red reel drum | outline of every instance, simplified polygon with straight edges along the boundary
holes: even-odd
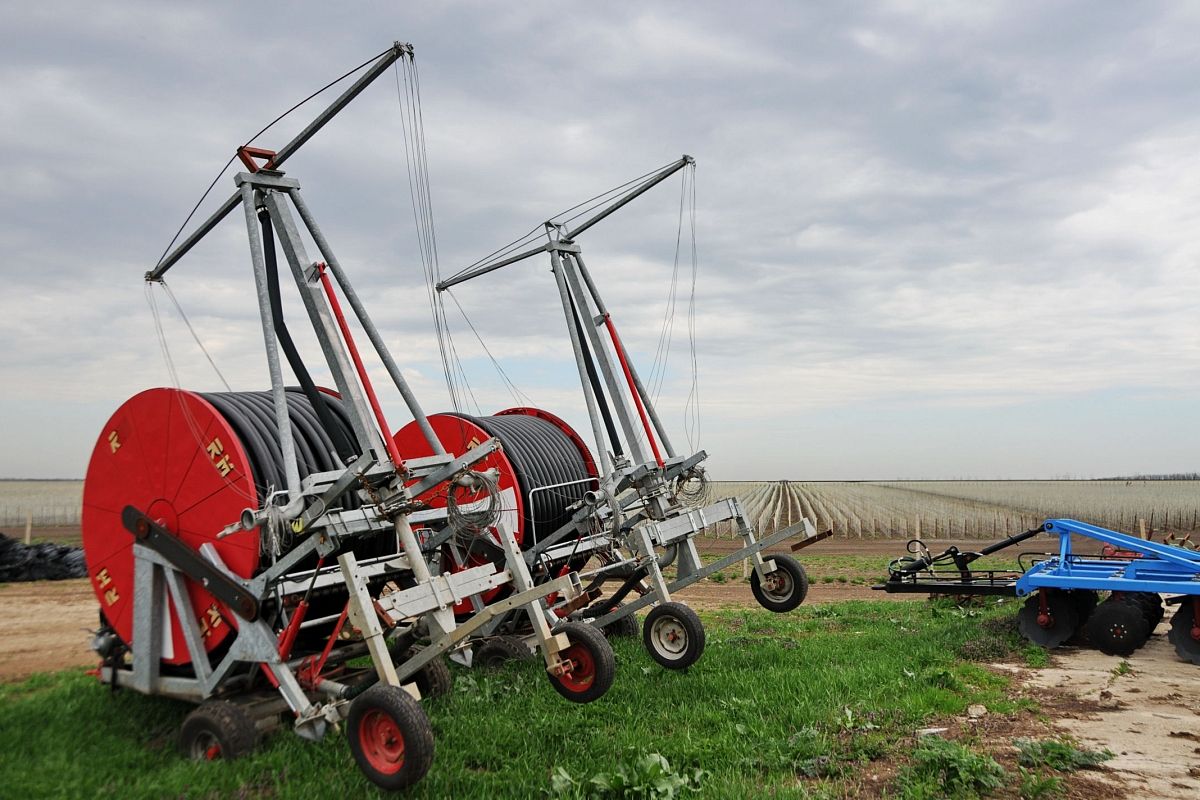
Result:
[[[217,534],[239,518],[243,509],[258,506],[254,479],[244,447],[224,417],[202,397],[182,389],[156,388],[134,395],[115,412],[103,429],[90,459],[83,491],[82,538],[89,577],[105,618],[125,643],[133,643],[134,537],[121,524],[121,511],[128,504],[144,512],[196,550],[210,542],[227,566],[239,576],[250,578],[258,568],[260,551],[259,530],[242,531],[218,540]],[[187,592],[207,651],[212,651],[228,638],[234,616],[200,585],[187,580]],[[190,656],[173,606],[168,602],[162,662],[175,665],[189,664]]]

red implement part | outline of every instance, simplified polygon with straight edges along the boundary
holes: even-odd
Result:
[[[321,674],[332,650],[339,637],[348,617],[349,605],[348,601],[338,619],[320,656],[306,658],[297,672],[297,679],[306,687],[314,689],[319,682]]]
[[[1054,619],[1049,610],[1048,601],[1048,590],[1042,587],[1039,591],[1039,612],[1037,618],[1037,622],[1040,627],[1045,628],[1053,627],[1054,623]]]
[[[626,379],[629,390],[634,401],[648,441],[656,461],[660,468],[665,465],[660,453],[642,402],[640,394],[637,390],[629,367],[625,350],[610,316],[606,314],[604,320]]]
[[[373,769],[385,775],[394,774],[404,767],[405,748],[403,735],[393,718],[379,709],[371,709],[363,716],[358,728],[359,744],[363,755]]]
[[[367,396],[390,457],[397,471],[405,472],[404,464],[393,438],[393,434],[388,426],[372,384],[367,373],[331,282],[328,277],[325,264],[318,264],[319,276],[332,311],[336,318],[345,343],[354,363],[363,388]]]
[[[251,173],[255,173],[262,169],[274,169],[277,152],[268,149],[246,146],[238,147],[237,153],[238,157]],[[257,163],[254,159],[263,159],[263,164]]]
[[[240,517],[242,509],[259,504],[248,458],[236,434],[221,414],[199,395],[177,389],[159,388],[142,392],[125,402],[104,426],[90,459],[83,492],[82,536],[89,577],[106,619],[124,642],[130,645],[133,636],[134,538],[121,524],[121,511],[126,504],[141,509],[196,550],[210,542],[229,568],[240,577],[252,577],[259,564],[259,534],[257,529],[218,539],[216,534]],[[208,652],[227,639],[234,616],[199,585],[188,581],[188,593]],[[169,637],[164,637],[164,663],[179,665],[191,662],[174,607],[169,608]]]
[[[585,645],[575,644],[560,652],[559,656],[563,660],[565,668],[558,678],[561,683],[573,693],[581,694],[589,689],[596,679],[596,670],[595,661],[591,652]]]

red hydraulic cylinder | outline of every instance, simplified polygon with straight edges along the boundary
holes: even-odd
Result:
[[[637,389],[630,370],[624,348],[609,315],[605,313],[604,321],[614,345],[615,350],[622,368],[631,394],[633,398],[655,459],[660,468],[664,466],[664,462],[661,456],[639,393]]]

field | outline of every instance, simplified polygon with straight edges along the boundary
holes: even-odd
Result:
[[[839,536],[865,538],[998,538],[1036,527],[1045,518],[1071,518],[1131,533],[1139,533],[1139,521],[1144,521],[1148,530],[1186,532],[1197,530],[1200,519],[1200,481],[936,481],[882,482],[724,481],[710,484],[708,497],[738,496],[758,531],[770,531],[808,517],[821,530],[831,529]],[[732,534],[731,525],[718,528],[718,534]]]
[[[0,480],[0,530],[13,534],[31,518],[34,526],[41,527],[78,525],[80,521],[83,481]]]
[[[758,531],[767,532],[797,522],[802,514],[811,518],[820,530],[833,529],[838,536],[854,538],[997,538],[1037,526],[1044,518],[1068,517],[1131,533],[1139,533],[1139,521],[1144,521],[1148,530],[1186,532],[1200,529],[1200,481],[936,481],[882,482],[720,481],[709,484],[708,497],[739,497]],[[35,527],[69,527],[79,525],[82,481],[0,481],[0,529],[12,534],[21,530],[30,514]],[[731,525],[716,526],[715,536],[731,535]]]

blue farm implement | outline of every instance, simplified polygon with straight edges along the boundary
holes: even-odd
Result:
[[[921,540],[910,540],[908,550],[912,555],[891,561],[888,580],[874,588],[894,593],[921,593],[960,596],[995,595],[1027,598],[1019,614],[1019,630],[1031,641],[1044,647],[1055,648],[1081,633],[1103,653],[1127,656],[1143,644],[1164,616],[1163,602],[1179,606],[1171,622],[1169,638],[1181,658],[1200,665],[1200,552],[1179,546],[1145,540],[1074,520],[1051,519],[1038,528],[1004,539],[974,553],[952,546],[934,556]],[[1029,540],[1042,533],[1058,537],[1057,551],[1019,555],[1019,570],[972,570],[972,565],[981,558]],[[1101,543],[1100,554],[1077,553],[1076,546],[1085,541]]]

